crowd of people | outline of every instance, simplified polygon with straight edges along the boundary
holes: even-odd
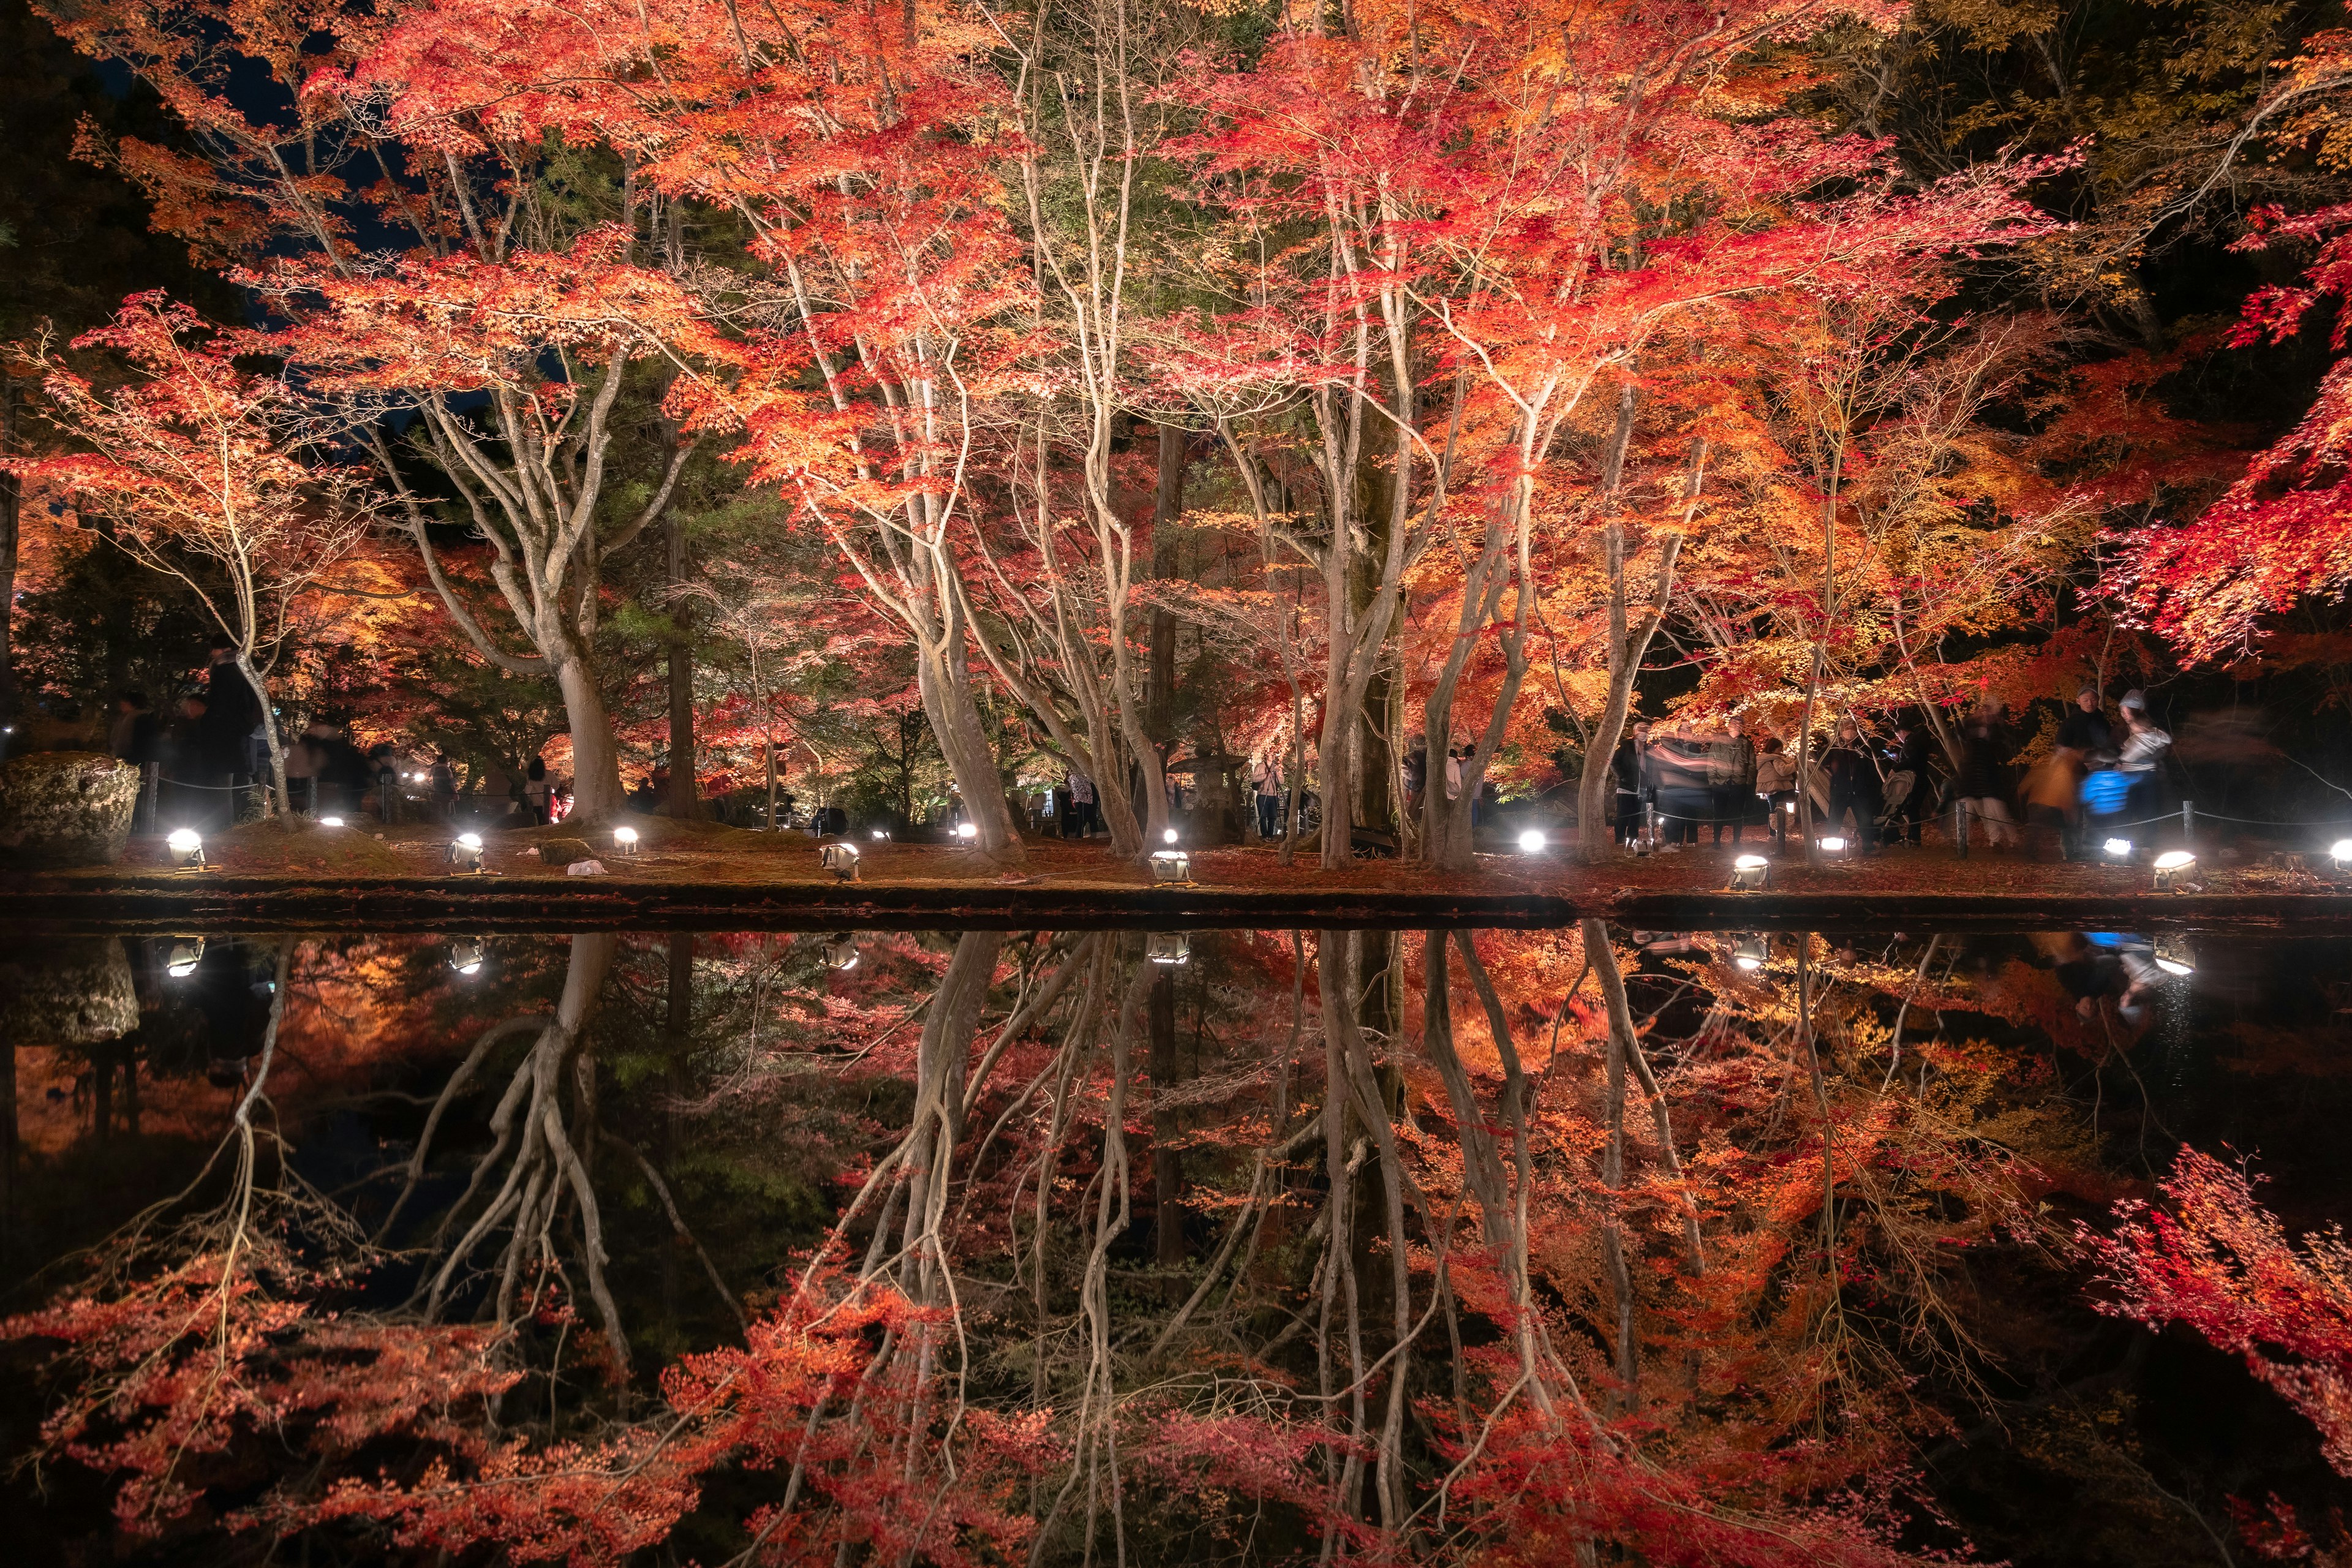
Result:
[[[1753,738],[1737,715],[1718,728],[1636,721],[1613,757],[1616,831],[1622,841],[1647,847],[1696,844],[1704,827],[1717,843],[1739,843],[1748,828],[1781,842],[1808,816],[1822,837],[1838,838],[1866,853],[1886,844],[1919,844],[1924,822],[1943,817],[1954,839],[1998,848],[2024,847],[2042,858],[2091,858],[2106,838],[2163,811],[2163,768],[2172,738],[2150,719],[2144,692],[2126,691],[2111,718],[2095,686],[2081,688],[2046,752],[2021,766],[2019,734],[2002,701],[1982,701],[1939,735],[1923,721],[1901,719],[1873,733],[1852,714],[1839,719],[1830,735],[1814,735],[1803,760],[1780,737]],[[1800,811],[1800,790],[1810,797],[1810,810]]]
[[[108,750],[146,774],[137,820],[146,832],[184,826],[215,832],[260,811],[257,794],[274,784],[259,699],[236,661],[233,644],[215,637],[202,674],[167,710],[159,710],[144,689],[125,689],[116,696],[108,727]],[[571,793],[537,755],[520,770],[482,769],[471,792],[461,791],[457,763],[446,750],[433,751],[421,763],[389,741],[363,748],[346,727],[320,717],[280,737],[289,805],[300,816],[364,817],[388,824],[414,816],[441,822],[470,821],[544,824],[562,819]]]

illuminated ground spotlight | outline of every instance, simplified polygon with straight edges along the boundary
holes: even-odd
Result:
[[[483,969],[485,959],[485,944],[480,939],[463,939],[453,942],[448,962],[451,968],[460,976],[470,976],[478,973]]]
[[[1189,933],[1155,933],[1147,935],[1146,955],[1149,962],[1157,964],[1174,966],[1188,963],[1191,954]]]
[[[449,846],[448,858],[452,868],[458,872],[479,873],[483,868],[483,841],[478,834],[469,832],[458,836]]]
[[[1171,826],[1163,829],[1162,838],[1165,845],[1171,847],[1177,845],[1179,837],[1178,830]]]
[[[345,822],[343,818],[338,816],[329,816],[319,818],[319,826],[322,827],[340,828],[345,826]]]
[[[835,972],[845,972],[856,967],[860,958],[854,933],[841,932],[825,939],[821,947],[821,958],[826,969]]]
[[[201,963],[205,951],[205,939],[200,935],[195,937],[176,939],[168,955],[165,966],[166,976],[175,979],[184,979],[193,974]]]
[[[980,834],[976,823],[966,822],[956,827],[955,834],[958,840],[965,844],[975,843]]]
[[[2185,977],[2194,974],[2195,967],[2193,953],[2186,938],[2176,933],[2158,937],[2154,944],[2153,960],[2158,968],[2167,974],[2175,977]]]
[[[1548,841],[1546,835],[1540,829],[1527,829],[1517,834],[1517,846],[1521,854],[1535,855],[1542,853],[1547,847]]]
[[[2102,846],[2103,855],[2108,859],[2120,861],[2130,859],[2135,847],[2129,839],[2119,837],[2111,837],[2105,840]]]
[[[1761,934],[1751,934],[1740,940],[1733,948],[1731,957],[1734,966],[1744,973],[1754,973],[1764,969],[1769,954],[1766,940]]]
[[[1769,860],[1763,855],[1743,854],[1734,858],[1730,886],[1733,890],[1765,890],[1769,887],[1770,868]]]
[[[1827,837],[1819,840],[1819,847],[1823,852],[1834,855],[1844,853],[1848,847],[1848,840],[1842,837]]]
[[[888,842],[891,837],[888,831],[884,828],[877,827],[872,830],[871,838],[877,842]]]
[[[2336,868],[2340,871],[2352,870],[2352,838],[2336,840],[2330,847],[2329,853]]]
[[[182,828],[173,831],[168,836],[166,845],[173,864],[181,868],[204,868],[207,866],[201,836],[194,829]]]
[[[859,857],[857,848],[845,841],[836,840],[821,845],[819,852],[821,865],[842,881],[856,881],[859,874]]]
[[[618,856],[627,858],[638,855],[640,847],[640,837],[638,831],[633,827],[625,826],[614,829],[614,852]]]
[[[2189,851],[2176,850],[2158,855],[2154,863],[2153,885],[2156,891],[2172,891],[2179,883],[2186,881],[2194,872],[2197,863],[2196,857]]]
[[[1179,848],[1167,848],[1151,853],[1150,860],[1154,883],[1185,883],[1192,880],[1188,851]]]

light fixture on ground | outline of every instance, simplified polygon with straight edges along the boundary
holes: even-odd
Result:
[[[1826,853],[1836,855],[1844,853],[1848,846],[1847,840],[1842,837],[1827,837],[1819,840],[1820,848]]]
[[[2158,856],[2154,863],[2153,887],[2156,891],[2171,891],[2179,883],[2187,880],[2194,872],[2198,861],[2193,854],[2184,850],[2174,850]]]
[[[340,828],[345,826],[344,819],[338,816],[329,816],[319,818],[319,826],[322,827],[334,828]]]
[[[480,973],[485,962],[485,947],[481,939],[461,939],[453,942],[449,959],[449,966],[460,976],[470,976]]]
[[[891,836],[887,829],[877,827],[871,831],[871,839],[879,842],[886,842],[889,840]]]
[[[958,826],[955,831],[957,839],[965,844],[975,843],[979,834],[976,823],[965,822]]]
[[[1516,845],[1521,853],[1530,855],[1539,854],[1546,848],[1548,840],[1542,830],[1530,828],[1518,833]]]
[[[845,972],[856,967],[860,958],[853,932],[839,932],[826,939],[821,946],[821,956],[825,968],[836,972]]]
[[[459,872],[479,873],[483,868],[483,841],[478,834],[468,832],[458,836],[450,845],[448,858],[453,868]]]
[[[1178,843],[1179,837],[1178,830],[1172,826],[1163,829],[1162,838],[1165,845],[1172,847]]]
[[[824,868],[844,881],[858,880],[859,855],[856,847],[844,840],[835,840],[820,846],[820,861]]]
[[[167,837],[166,845],[174,865],[184,868],[205,868],[207,864],[204,852],[202,837],[194,829],[183,828],[173,831]]]
[[[2340,871],[2352,870],[2352,838],[2336,840],[2330,847],[2329,853],[2336,868]]]
[[[625,826],[615,828],[614,832],[614,853],[622,857],[635,857],[639,852],[640,836],[635,828]]]
[[[2112,860],[2127,860],[2133,853],[2133,844],[2129,839],[2119,837],[2109,837],[2103,842],[2102,850],[2105,857]]]
[[[1169,847],[1153,852],[1149,858],[1154,883],[1186,883],[1192,880],[1189,855],[1183,848]],[[1174,836],[1172,828],[1168,835],[1168,840],[1172,846]]]
[[[1734,966],[1742,972],[1752,973],[1759,971],[1765,966],[1769,954],[1766,940],[1761,934],[1752,934],[1741,939],[1733,948],[1731,956]]]
[[[1155,933],[1147,935],[1146,956],[1151,963],[1171,966],[1188,963],[1191,955],[1189,933]]]
[[[195,937],[176,939],[167,957],[165,972],[170,978],[184,979],[193,974],[200,964],[205,951],[205,939],[200,935]]]
[[[2193,975],[2195,969],[2193,954],[2185,936],[2175,933],[2158,937],[2153,946],[2153,961],[2158,969],[2167,974],[2177,978]]]
[[[1735,857],[1730,885],[1733,890],[1764,890],[1769,887],[1769,863],[1765,856],[1746,854]]]

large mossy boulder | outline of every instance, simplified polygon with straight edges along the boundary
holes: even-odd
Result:
[[[0,867],[15,869],[44,869],[116,863],[126,850],[142,780],[140,769],[105,755],[83,751],[26,753],[0,764]]]
[[[88,1046],[118,1038],[140,1026],[140,1008],[127,956],[120,938],[58,938],[0,960],[0,1040],[11,1045]]]

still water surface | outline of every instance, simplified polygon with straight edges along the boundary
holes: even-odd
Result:
[[[5,1519],[21,1561],[74,1563],[1693,1561],[1892,1563],[1966,1549],[2022,1563],[2252,1563],[2285,1521],[2340,1546],[2330,1510],[2352,1501],[2313,1416],[2195,1327],[2118,1317],[2095,1243],[2196,1151],[2243,1173],[2290,1238],[2336,1224],[2347,1204],[2347,944],[2155,933],[1981,936],[1633,932],[916,932],[20,939],[0,971],[11,1106],[0,1219]]]

